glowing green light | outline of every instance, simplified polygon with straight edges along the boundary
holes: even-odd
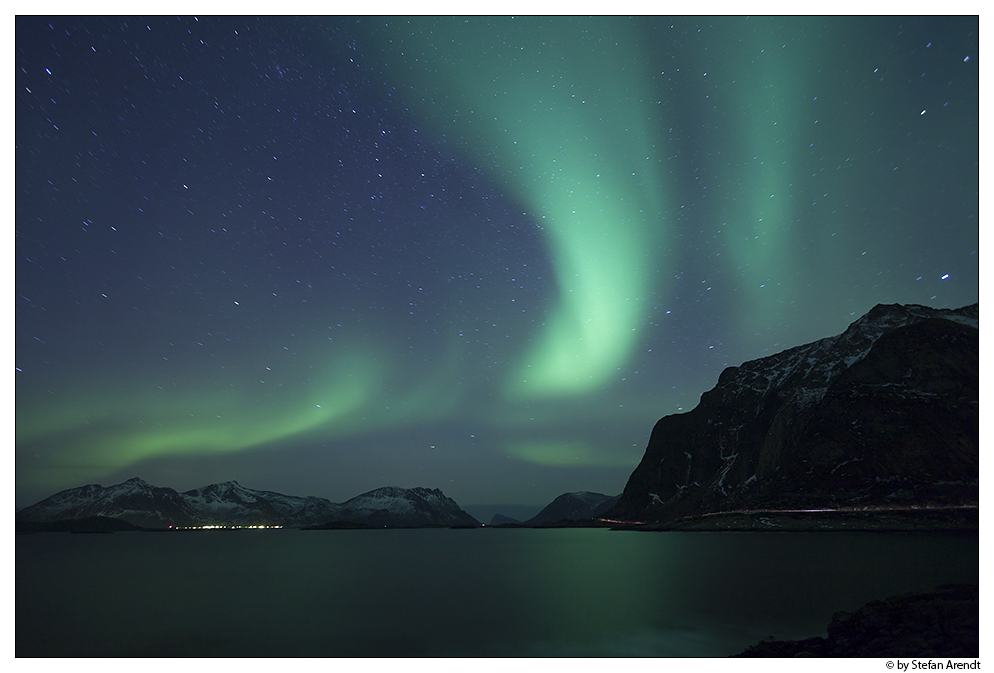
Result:
[[[635,351],[658,284],[658,248],[667,235],[664,206],[669,188],[659,164],[666,154],[659,130],[660,100],[652,87],[634,22],[612,19],[451,19],[415,18],[384,41],[385,70],[397,85],[409,84],[412,104],[434,128],[487,169],[529,208],[547,243],[559,292],[522,355],[507,367],[502,394],[515,407],[520,400],[572,398],[607,386]],[[219,381],[201,371],[169,372],[167,390],[147,385],[148,377],[136,376],[126,392],[112,386],[94,395],[92,381],[82,393],[18,408],[17,449],[42,453],[31,473],[64,487],[120,469],[162,456],[221,454],[309,438],[333,439],[407,423],[427,423],[468,410],[456,382],[465,374],[465,353],[456,345],[416,371],[398,365],[407,345],[370,343],[358,341],[304,354],[283,388],[250,373],[248,364],[230,381]],[[511,450],[526,460],[556,461],[556,444],[532,443]],[[591,448],[575,444],[570,455],[586,465],[608,460]]]
[[[663,234],[662,179],[658,168],[663,146],[649,120],[659,119],[659,102],[644,71],[634,24],[614,19],[583,20],[495,19],[445,20],[422,18],[409,20],[383,44],[396,60],[390,72],[402,72],[416,93],[446,89],[448,96],[410,96],[427,122],[447,137],[478,138],[483,149],[474,154],[496,158],[496,173],[518,197],[530,205],[551,250],[559,292],[558,300],[505,385],[505,395],[512,399],[580,395],[604,385],[629,358],[641,335],[642,303],[655,290],[649,275],[657,261],[653,255]]]
[[[293,379],[310,378],[308,385],[285,387],[244,378],[227,386],[211,386],[194,373],[186,377],[188,382],[164,389],[137,383],[129,394],[114,393],[114,388],[88,381],[88,392],[76,391],[59,400],[23,405],[18,407],[17,446],[45,453],[37,467],[22,472],[26,480],[66,487],[102,478],[109,473],[150,459],[168,455],[217,455],[304,437],[335,439],[401,423],[428,423],[452,413],[460,399],[452,384],[462,354],[456,349],[432,362],[432,372],[417,372],[407,380],[389,376],[381,363],[392,350],[381,344],[379,348],[312,349],[305,362],[326,362],[325,366],[291,374]]]
[[[736,86],[728,88],[727,98],[742,114],[741,136],[745,142],[735,150],[747,160],[734,171],[741,182],[743,198],[737,200],[726,240],[742,282],[738,285],[744,292],[743,310],[737,318],[745,333],[754,333],[779,322],[786,305],[800,298],[797,278],[802,276],[797,250],[804,249],[805,243],[799,240],[799,214],[802,210],[791,187],[796,175],[801,149],[798,108],[803,100],[797,85],[802,81],[803,66],[791,49],[782,48],[775,38],[776,26],[771,23],[769,29],[747,33],[741,50],[753,58],[731,59],[726,75]]]
[[[382,375],[379,365],[371,357],[348,357],[337,360],[323,378],[301,392],[287,390],[281,394],[260,395],[258,389],[266,384],[205,392],[201,384],[173,390],[143,390],[129,395],[73,396],[68,402],[39,408],[18,426],[18,441],[54,443],[58,437],[73,436],[72,452],[82,451],[94,463],[110,467],[120,467],[161,454],[196,453],[200,454],[223,453],[268,443],[275,440],[345,423],[379,394]]]

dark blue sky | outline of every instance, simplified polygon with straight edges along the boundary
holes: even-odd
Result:
[[[234,478],[247,487],[342,500],[383,485],[438,487],[463,505],[494,503],[543,505],[565,491],[621,492],[658,417],[691,409],[724,367],[837,333],[878,302],[957,307],[978,301],[978,18],[775,18],[55,18],[17,18],[15,55],[16,477],[18,506],[83,483],[112,484],[133,476],[182,490]]]

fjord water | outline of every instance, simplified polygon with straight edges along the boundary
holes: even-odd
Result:
[[[16,656],[727,656],[764,638],[795,639],[822,635],[835,610],[854,610],[871,600],[948,583],[979,582],[978,536],[865,533],[648,533],[584,529],[423,529],[314,531],[256,530],[148,533],[18,535],[16,541]]]

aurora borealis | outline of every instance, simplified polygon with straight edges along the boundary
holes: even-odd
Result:
[[[976,17],[598,17],[16,18],[15,188],[16,487],[18,507],[82,483],[116,483],[133,476],[181,490],[233,479],[250,488],[342,500],[383,485],[439,487],[463,506],[503,503],[541,506],[567,491],[621,492],[658,417],[691,409],[724,368],[836,333],[879,302],[959,307],[979,300],[978,21]]]
[[[459,97],[436,102],[412,96],[415,106],[437,133],[464,138],[478,132],[480,144],[494,153],[493,171],[534,214],[553,263],[558,298],[545,319],[546,324],[504,385],[510,398],[543,398],[578,395],[599,389],[631,357],[643,320],[639,303],[651,294],[652,251],[663,241],[665,182],[658,173],[661,146],[649,121],[654,118],[651,82],[642,71],[636,23],[610,18],[599,19],[595,38],[576,21],[473,21],[439,26],[442,34],[458,38],[445,47],[445,56],[425,62],[404,60],[405,50],[431,55],[438,21],[416,17],[393,39],[387,39],[386,63],[403,62],[402,78],[415,91],[429,90],[435,80],[443,82]],[[506,50],[507,44],[520,45],[517,53]]]

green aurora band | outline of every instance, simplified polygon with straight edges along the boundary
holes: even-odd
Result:
[[[873,114],[848,112],[864,102],[843,100],[843,85],[820,74],[836,35],[850,35],[843,21],[805,34],[806,19],[708,19],[707,48],[657,22],[611,18],[416,18],[399,20],[363,19],[386,88],[399,93],[418,127],[423,124],[525,206],[544,237],[558,292],[524,351],[486,372],[455,334],[442,337],[433,352],[409,356],[410,347],[384,325],[345,323],[333,344],[319,336],[278,365],[269,361],[265,336],[220,355],[229,369],[219,376],[177,356],[166,370],[140,372],[109,362],[126,380],[86,376],[85,366],[34,394],[18,394],[16,414],[17,449],[39,457],[40,468],[17,474],[19,479],[69,487],[145,461],[173,455],[225,454],[257,447],[271,449],[300,440],[325,441],[459,420],[489,432],[488,445],[515,459],[549,467],[635,465],[640,450],[586,437],[584,423],[629,416],[635,425],[660,412],[675,360],[652,364],[661,396],[628,397],[623,411],[603,394],[651,340],[669,338],[667,321],[694,320],[698,314],[665,316],[676,273],[714,273],[726,330],[746,341],[784,320],[785,306],[803,299],[819,307],[836,298],[829,283],[845,260],[844,235],[857,229],[843,199],[867,200],[866,189],[844,170],[849,143],[847,123]],[[480,371],[501,377],[497,394],[469,382]],[[733,355],[758,357],[771,341],[757,337]],[[689,202],[693,180],[706,181],[706,198]],[[789,333],[790,339],[823,335],[815,317],[809,334]],[[902,251],[876,246],[896,264]],[[848,261],[844,274],[868,274]]]
[[[67,390],[56,399],[23,401],[17,416],[17,443],[25,449],[45,456],[51,469],[35,471],[25,479],[71,486],[83,480],[97,480],[110,472],[145,461],[171,455],[201,455],[224,454],[268,445],[274,447],[284,440],[332,440],[376,431],[402,423],[427,424],[453,415],[459,404],[459,392],[451,383],[458,375],[457,348],[449,349],[449,356],[432,360],[432,368],[402,381],[381,364],[393,350],[385,343],[349,344],[314,346],[304,362],[328,362],[324,367],[266,369],[266,380],[260,380],[255,371],[245,370],[209,385],[192,367],[180,381],[157,387],[153,374],[124,386],[92,378],[78,390]]]
[[[720,70],[709,74],[727,85],[713,96],[722,109],[737,109],[739,122],[734,125],[743,137],[732,156],[742,159],[734,174],[722,176],[729,183],[741,178],[743,201],[727,239],[732,258],[743,280],[742,286],[747,294],[743,303],[749,310],[738,316],[738,323],[753,333],[776,323],[784,302],[793,303],[799,296],[795,282],[771,282],[772,271],[779,278],[800,276],[800,270],[795,267],[799,245],[792,235],[798,221],[791,182],[801,163],[800,133],[797,110],[803,103],[803,96],[797,89],[804,76],[794,44],[787,45],[777,39],[779,32],[773,20],[760,18],[762,29],[750,32],[718,29],[717,34],[727,32],[726,40],[740,42],[737,57],[728,58]],[[716,164],[712,169],[719,176],[723,167]]]
[[[544,236],[556,276],[558,297],[530,346],[505,376],[503,422],[490,424],[508,456],[545,466],[630,464],[632,456],[585,443],[580,437],[551,437],[541,428],[563,403],[583,406],[590,417],[604,415],[597,405],[583,405],[583,397],[605,388],[630,361],[641,340],[643,326],[664,291],[659,271],[667,244],[676,233],[668,226],[667,205],[677,201],[676,179],[662,168],[667,157],[663,103],[669,93],[643,53],[650,39],[634,21],[611,18],[582,19],[498,18],[443,19],[423,17],[394,22],[371,36],[381,45],[387,84],[408,84],[410,104],[426,124],[480,166],[492,168],[494,178],[529,207]],[[206,383],[193,366],[181,382],[162,387],[135,383],[129,393],[90,381],[87,389],[39,404],[36,414],[18,413],[17,443],[51,453],[50,465],[68,465],[59,481],[68,485],[158,457],[185,454],[223,454],[295,439],[335,439],[407,424],[426,424],[458,414],[472,418],[454,383],[463,371],[463,349],[454,341],[419,376],[403,377],[383,366],[400,352],[396,343],[316,343],[304,359],[316,370],[285,372],[287,386],[260,396],[258,376],[245,371],[222,383]],[[768,301],[759,289],[765,267],[788,258],[781,230],[789,216],[777,195],[789,168],[779,135],[788,115],[780,89],[762,88],[749,81],[751,66],[742,64],[737,75],[748,92],[761,88],[762,101],[748,94],[735,103],[763,118],[772,108],[778,115],[746,124],[746,143],[733,154],[755,157],[762,169],[746,172],[745,209],[735,230],[751,233],[732,245],[732,255],[754,288],[747,304]],[[514,407],[542,400],[543,407],[522,413]],[[756,77],[781,82],[785,79],[768,69]]]
[[[504,393],[509,401],[583,395],[599,389],[629,360],[640,339],[640,330],[653,294],[654,253],[665,238],[664,196],[668,190],[659,171],[662,143],[656,132],[660,107],[644,58],[640,58],[640,36],[630,21],[600,18],[576,21],[532,18],[416,19],[388,29],[386,68],[395,81],[407,82],[413,92],[432,92],[409,101],[438,134],[470,144],[473,160],[492,155],[498,179],[527,205],[540,225],[551,254],[559,291],[558,303],[551,309],[542,331],[506,381]]]

